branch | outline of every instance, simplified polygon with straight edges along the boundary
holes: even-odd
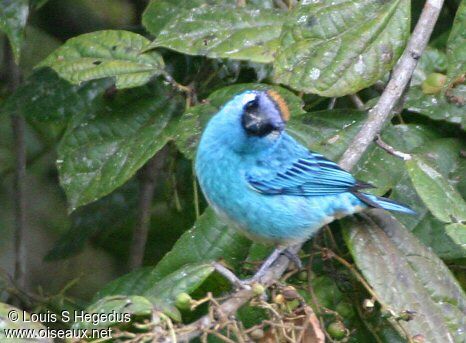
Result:
[[[363,154],[376,137],[383,127],[392,117],[392,110],[402,95],[415,69],[417,62],[426,46],[443,4],[443,0],[427,0],[420,17],[404,52],[394,69],[392,76],[388,84],[375,107],[369,113],[368,119],[345,152],[340,162],[341,167],[350,170],[359,161]],[[248,302],[255,296],[252,290],[243,290],[231,294],[228,300],[222,303],[220,307],[221,312],[227,316],[234,314],[239,308]],[[185,334],[178,335],[178,341],[188,341],[200,335],[203,330],[213,327],[216,323],[209,316],[205,316],[186,326]],[[268,287],[276,282],[286,270],[290,261],[286,256],[282,255],[267,271],[262,279],[264,287]],[[302,244],[288,248],[291,252],[296,253],[300,251]]]
[[[14,282],[22,289],[26,289],[26,270],[27,260],[26,237],[26,217],[25,213],[26,205],[25,198],[26,194],[26,154],[25,131],[25,121],[23,115],[16,113],[11,113],[11,122],[13,134],[14,152],[15,157],[14,176],[14,208],[15,222],[14,245],[15,249],[14,264]],[[5,66],[8,82],[9,93],[12,94],[16,91],[21,81],[21,73],[19,67],[15,62],[11,47],[7,40],[5,40],[4,52],[5,56]]]
[[[340,164],[345,169],[349,170],[353,168],[366,150],[383,127],[392,117],[392,110],[402,95],[404,90],[409,82],[419,59],[423,52],[427,44],[443,4],[443,0],[427,0],[420,17],[412,34],[405,50],[394,69],[390,80],[375,107],[369,111],[368,119],[343,155]]]
[[[147,163],[142,170],[140,183],[139,206],[138,220],[136,228],[134,229],[132,243],[130,248],[129,267],[132,270],[142,266],[146,244],[147,242],[149,227],[150,227],[151,209],[152,201],[154,193],[155,185],[156,158],[152,157]]]

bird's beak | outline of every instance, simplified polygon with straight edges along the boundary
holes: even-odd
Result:
[[[273,132],[277,132],[279,133],[283,131],[285,127],[285,123],[281,120],[275,120],[271,119],[267,113],[260,111],[255,112],[247,113],[243,116],[243,125],[247,133],[251,135],[260,137],[265,136]]]

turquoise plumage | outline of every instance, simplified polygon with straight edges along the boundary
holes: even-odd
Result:
[[[274,91],[246,91],[234,97],[211,119],[202,135],[197,153],[195,167],[201,188],[209,203],[220,216],[254,240],[265,243],[271,243],[281,247],[305,241],[314,235],[321,227],[337,218],[359,212],[371,207],[376,207],[410,214],[414,213],[411,209],[394,201],[360,192],[371,185],[357,180],[349,173],[340,168],[337,164],[316,153],[309,151],[285,132],[285,125],[289,115],[288,109],[282,98]]]

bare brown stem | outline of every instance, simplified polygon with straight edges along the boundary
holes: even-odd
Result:
[[[156,165],[156,158],[152,157],[144,167],[141,174],[139,204],[138,222],[133,234],[132,245],[131,243],[130,252],[129,267],[131,270],[139,267],[142,265],[144,256],[145,248],[147,241],[150,223],[152,199],[154,194]]]
[[[11,122],[13,135],[15,162],[14,171],[14,191],[15,189],[14,202],[15,230],[14,239],[15,254],[14,265],[14,279],[16,284],[22,289],[26,289],[27,263],[26,237],[27,235],[26,216],[25,212],[26,208],[26,155],[25,132],[26,124],[24,118],[18,113],[11,113]],[[21,75],[19,67],[15,62],[12,50],[7,40],[5,40],[4,52],[5,54],[5,67],[8,80],[8,86],[10,94],[14,94],[21,82]]]
[[[365,109],[365,105],[363,101],[361,99],[357,94],[352,94],[348,96],[358,110],[363,110]]]

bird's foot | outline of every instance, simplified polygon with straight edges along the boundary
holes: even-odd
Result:
[[[300,271],[303,267],[302,263],[298,255],[285,248],[276,248],[272,253],[265,261],[260,268],[255,274],[252,278],[241,280],[232,272],[220,263],[214,262],[213,265],[216,271],[218,272],[228,280],[234,285],[242,289],[251,289],[251,286],[256,283],[261,283],[265,275],[271,266],[281,255],[285,255],[289,260],[293,262]]]
[[[292,262],[295,264],[296,268],[300,271],[303,269],[303,265],[301,260],[297,254],[287,249],[286,249],[281,253],[284,255]]]

